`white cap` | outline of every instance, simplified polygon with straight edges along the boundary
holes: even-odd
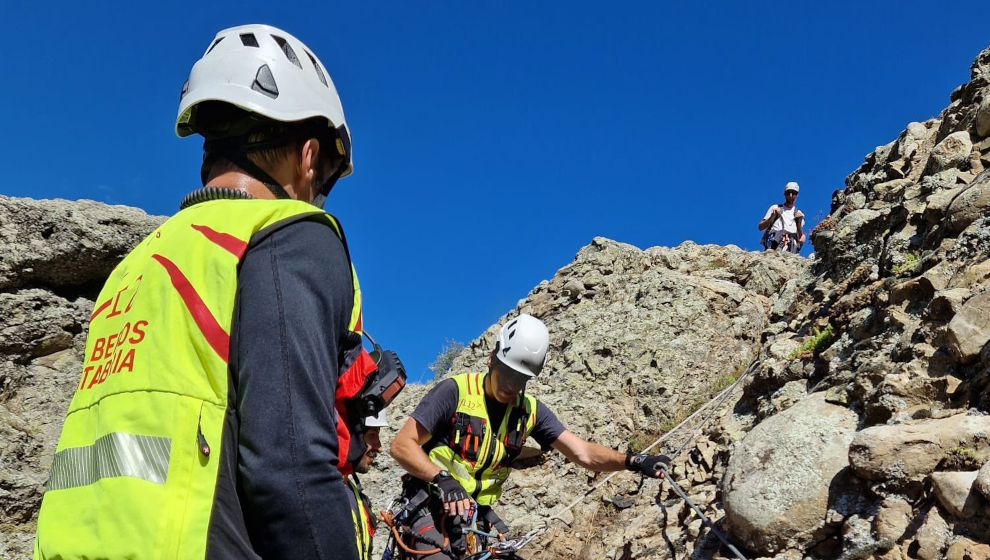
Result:
[[[784,188],[784,192],[791,191],[798,192],[799,194],[799,188],[800,190],[799,184],[796,182],[791,181],[786,183]]]
[[[231,28],[219,32],[201,59],[195,63],[182,90],[175,127],[177,136],[185,137],[197,132],[196,109],[200,103],[208,101],[224,102],[279,122],[293,122],[322,116],[340,137],[337,148],[343,151],[347,167],[340,177],[350,175],[352,168],[349,130],[346,124],[340,99],[327,71],[310,49],[290,34],[271,26],[254,24]]]
[[[387,416],[384,408],[375,416],[370,416],[365,418],[364,423],[366,427],[388,427]]]
[[[527,314],[520,314],[519,316],[505,324],[497,334],[496,343],[496,356],[500,362],[518,372],[531,377],[537,376],[543,368],[546,362],[549,343],[548,331],[543,322]]]

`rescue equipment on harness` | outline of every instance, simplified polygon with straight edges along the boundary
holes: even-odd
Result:
[[[413,532],[411,525],[419,516],[428,513],[431,490],[421,481],[405,475],[403,479],[403,493],[393,501],[387,509],[380,511],[378,519],[388,525],[390,534],[381,560],[409,560],[442,552],[450,557],[456,555],[451,546],[451,540],[446,531],[447,517],[443,517],[439,530],[444,538],[439,543],[426,534]],[[508,529],[506,525],[490,507],[472,507],[470,518],[457,529],[465,538],[464,560],[486,560],[490,558],[499,558],[524,560],[514,554],[520,547],[521,539],[508,539],[506,535]],[[425,550],[414,549],[417,541],[434,548]]]

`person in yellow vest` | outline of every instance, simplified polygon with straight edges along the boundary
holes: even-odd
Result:
[[[390,448],[391,456],[412,476],[404,493],[412,495],[426,486],[431,496],[428,504],[412,514],[410,525],[416,550],[437,550],[420,558],[434,560],[456,557],[464,553],[465,539],[459,535],[458,526],[471,516],[473,508],[478,507],[478,520],[484,520],[499,533],[506,533],[509,527],[490,510],[501,494],[503,485],[510,473],[513,460],[519,455],[527,438],[532,437],[544,448],[555,448],[573,462],[593,471],[631,470],[652,477],[662,477],[661,465],[669,465],[668,457],[625,454],[585,440],[565,429],[552,411],[534,397],[525,393],[526,383],[541,372],[546,363],[550,337],[543,322],[527,314],[521,314],[503,324],[497,335],[494,348],[488,359],[488,375],[474,373],[457,375],[440,382],[425,396],[395,437]]]
[[[261,24],[222,30],[209,44],[182,89],[175,132],[181,137],[199,134],[205,139],[201,171],[204,186],[186,196],[178,212],[132,250],[110,275],[93,310],[80,380],[63,425],[37,523],[34,558],[179,559],[357,559],[345,485],[337,467],[341,453],[334,410],[335,388],[361,358],[361,294],[339,223],[321,208],[334,182],[352,172],[350,136],[338,95],[324,66],[301,41],[281,30]]]
[[[380,435],[381,428],[388,426],[384,408],[378,415],[365,418],[364,423],[365,429],[363,435],[366,446],[365,450],[353,468],[354,472],[345,477],[350,491],[348,496],[360,560],[370,560],[372,553],[372,538],[376,531],[377,518],[369,498],[364,492],[357,474],[364,474],[368,473],[382,450]]]

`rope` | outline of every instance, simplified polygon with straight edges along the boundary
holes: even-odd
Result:
[[[676,493],[687,503],[723,544],[725,544],[736,557],[741,560],[747,560],[726,538],[710,521],[698,507],[691,501],[683,490],[671,479],[668,476],[666,479]]]
[[[704,427],[728,396],[753,370],[759,359],[758,357],[753,360],[736,381],[715,396],[711,400],[641,451],[640,453],[645,453],[663,442],[678,431],[682,427],[692,421],[706,410],[712,408],[709,413],[698,427],[679,447],[670,458],[674,460]],[[563,521],[562,514],[575,506],[607,483],[622,471],[615,471],[594,486],[588,489],[579,497],[542,520],[536,526],[517,541],[516,550],[524,546],[549,529],[552,521],[556,519]],[[679,493],[686,501],[686,495]],[[702,520],[707,520],[702,516]]]

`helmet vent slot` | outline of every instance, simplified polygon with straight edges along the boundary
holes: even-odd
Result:
[[[209,54],[224,38],[225,37],[220,37],[215,40],[210,46],[204,55],[204,56]]]
[[[273,99],[277,98],[279,94],[278,88],[268,65],[262,65],[258,71],[255,80],[252,85],[251,89],[267,96]]]
[[[307,55],[313,64],[316,70],[319,79],[328,89],[329,86],[325,76],[319,64],[311,53],[307,51],[305,51]]]
[[[275,35],[271,35],[286,56],[288,60],[302,70],[302,65],[293,49],[284,38]]]
[[[259,44],[254,34],[252,33],[246,33],[244,34],[240,34],[240,38],[243,45],[245,46],[258,48]]]

